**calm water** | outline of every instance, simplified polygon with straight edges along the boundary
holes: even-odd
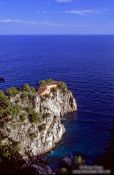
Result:
[[[78,106],[78,112],[68,115],[65,122],[66,132],[63,137],[61,141],[54,150],[53,152],[48,154],[49,160],[53,159],[51,163],[56,162],[60,158],[67,154],[73,154],[78,153],[83,154],[86,158],[88,162],[93,163],[96,157],[101,154],[105,152],[109,145],[108,144],[112,136],[111,135],[112,120],[114,119],[114,36],[0,36],[0,76],[4,77],[6,81],[4,84],[0,84],[0,89],[5,89],[11,86],[16,86],[20,87],[23,84],[27,82],[31,85],[35,86],[38,81],[42,79],[51,78],[64,81],[68,84],[69,89],[71,89],[73,93],[77,100]]]

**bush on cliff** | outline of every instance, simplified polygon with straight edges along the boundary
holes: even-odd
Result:
[[[45,80],[42,80],[38,82],[40,83],[38,84],[42,85],[46,85],[47,84]]]
[[[7,96],[1,91],[0,92],[0,118],[3,118],[8,116],[9,115],[15,116],[18,115],[18,114],[20,111],[21,110],[19,105],[13,104],[12,104]]]
[[[12,87],[8,89],[7,92],[8,96],[10,97],[14,96],[19,93],[19,91],[16,87]]]
[[[38,113],[31,109],[31,111],[29,110],[28,118],[31,123],[41,122],[40,121],[40,117],[39,113]]]
[[[22,90],[25,91],[30,92],[31,88],[29,85],[29,83],[28,85],[27,83],[23,85]]]
[[[25,122],[24,121],[26,117],[26,113],[24,112],[20,114],[20,118],[19,116],[21,122]]]
[[[50,117],[50,113],[45,113],[43,116],[44,119]]]
[[[22,88],[21,97],[22,100],[27,99],[25,98],[29,97],[27,98],[31,100],[33,96],[36,92],[36,91],[34,87],[30,87],[29,84],[24,84]]]
[[[3,144],[1,141],[0,146],[0,157],[3,159],[7,159],[11,160],[12,158],[17,159],[17,158],[19,155],[19,153],[18,153],[20,150],[20,142],[19,141],[17,142],[12,142],[12,144],[11,145]]]
[[[29,135],[31,139],[32,140],[36,138],[36,133],[29,133]]]
[[[53,83],[55,81],[52,79],[46,79],[48,80],[43,80],[39,81],[40,86],[41,85],[45,85]]]
[[[62,89],[63,90],[67,90],[67,86],[64,82],[60,81],[58,83],[58,88]]]
[[[28,97],[28,93],[25,91],[26,92],[22,92],[20,98],[21,96],[22,101],[23,100]]]
[[[46,126],[46,123],[41,124],[38,128],[40,132],[41,131],[45,130]]]
[[[10,104],[9,109],[8,107],[8,112],[11,116],[16,117],[18,114],[19,116],[20,110],[21,112],[21,107],[19,105],[15,104]]]

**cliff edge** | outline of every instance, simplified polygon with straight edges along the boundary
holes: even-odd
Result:
[[[50,80],[40,81],[40,87],[37,89],[31,87],[27,84],[24,85],[22,89],[12,88],[8,89],[5,93],[1,91],[0,94],[0,126],[1,124],[0,131],[0,150],[3,157],[7,157],[13,154],[17,153],[23,157],[23,159],[28,159],[28,157],[35,156],[45,153],[51,150],[61,139],[65,131],[65,126],[60,122],[63,115],[77,110],[77,106],[76,101],[72,93],[66,86],[63,82],[57,82]]]

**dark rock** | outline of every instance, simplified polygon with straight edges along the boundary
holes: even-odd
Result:
[[[62,159],[62,163],[66,165],[67,166],[71,166],[72,162],[72,159],[68,157],[66,157]]]
[[[0,77],[0,83],[4,83],[5,81],[6,80],[2,77]]]

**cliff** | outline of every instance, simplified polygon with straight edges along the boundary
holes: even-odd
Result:
[[[61,118],[63,115],[77,110],[76,102],[73,96],[71,91],[66,88],[59,87],[50,91],[50,93],[44,96],[40,96],[34,88],[31,88],[26,84],[23,89],[19,90],[11,89],[4,95],[2,91],[0,100],[3,105],[3,99],[6,99],[5,103],[8,113],[4,112],[2,107],[0,110],[1,113],[0,118],[0,125],[1,123],[0,132],[0,144],[2,152],[2,156],[7,156],[11,155],[8,149],[8,155],[6,155],[5,148],[12,148],[13,151],[19,153],[24,159],[28,159],[28,157],[36,156],[47,152],[53,148],[61,139],[65,131],[65,127],[61,122]]]

